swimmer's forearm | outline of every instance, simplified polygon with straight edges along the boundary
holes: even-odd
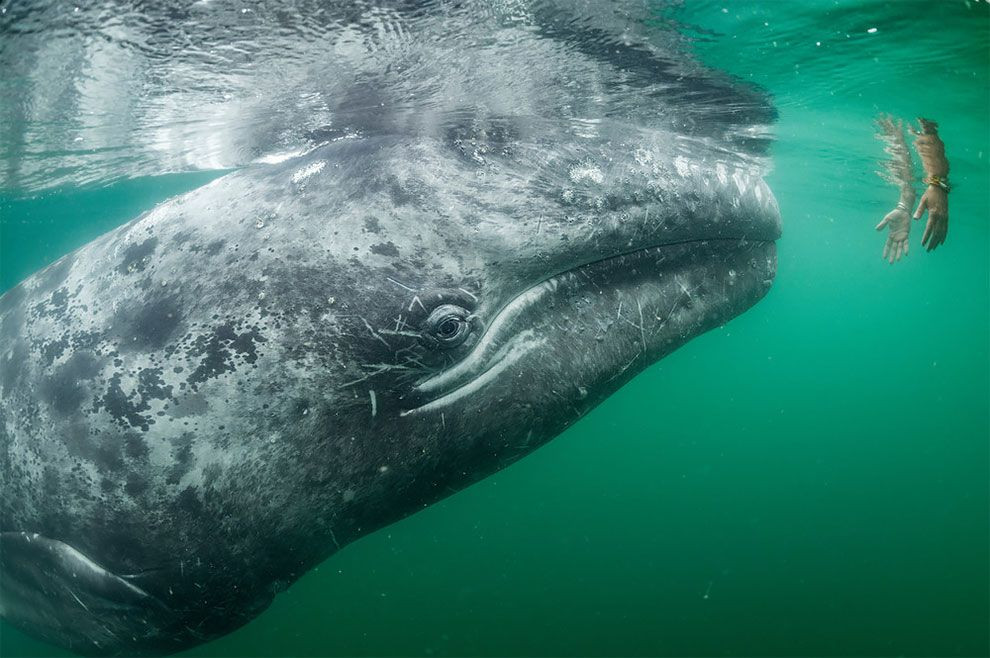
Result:
[[[910,211],[914,204],[916,199],[916,193],[909,180],[908,182],[900,184],[900,194],[898,206],[905,210]]]
[[[938,134],[937,123],[921,119],[923,131],[915,144],[925,172],[926,178],[937,177],[943,179],[947,178],[949,171],[949,163],[946,157],[944,144]]]
[[[922,164],[927,178],[936,177],[944,179],[947,178],[949,171],[949,163],[945,156],[944,147],[929,153],[921,153]]]
[[[923,165],[925,170],[926,178],[937,177],[943,179],[948,178],[949,168],[948,160],[943,156],[940,158],[934,158],[930,161],[923,158]]]
[[[904,139],[902,134],[898,131],[894,136],[892,147],[889,151],[893,159],[892,173],[897,179],[900,184],[903,195],[904,188],[910,188],[913,182],[914,176],[910,156],[910,152]]]
[[[912,185],[914,176],[910,153],[904,135],[902,123],[889,116],[881,115],[876,119],[877,137],[885,144],[884,149],[890,159],[882,162],[885,171],[878,173],[885,179],[901,188]]]

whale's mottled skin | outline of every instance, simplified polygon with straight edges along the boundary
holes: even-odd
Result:
[[[747,133],[771,117],[762,99],[715,78],[674,76],[660,55],[619,45],[605,51],[559,26],[523,40],[585,60],[588,70],[655,76],[650,103],[666,106],[676,121],[653,125],[617,104],[589,119],[518,116],[468,93],[442,96],[449,108],[400,131],[373,102],[366,113],[381,112],[383,129],[366,115],[357,130],[329,130],[323,144],[282,163],[251,165],[158,207],[58,260],[0,297],[0,610],[8,620],[36,636],[83,653],[132,655],[174,652],[227,633],[263,611],[274,595],[340,548],[517,460],[561,432],[644,368],[707,329],[721,325],[762,298],[773,280],[780,216]],[[688,114],[692,88],[712,110]]]

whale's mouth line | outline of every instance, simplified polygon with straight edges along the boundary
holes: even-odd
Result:
[[[450,368],[418,384],[414,389],[415,395],[430,398],[421,405],[401,411],[400,417],[437,410],[447,406],[475,392],[496,379],[498,375],[531,351],[546,344],[546,339],[538,336],[530,329],[514,331],[513,322],[544,297],[553,294],[562,278],[586,268],[619,261],[631,257],[644,257],[654,253],[660,255],[667,249],[678,246],[726,244],[729,250],[740,249],[748,246],[773,243],[776,239],[756,239],[744,237],[726,238],[722,237],[685,240],[639,248],[587,263],[559,272],[528,288],[510,301],[496,316],[470,354]]]

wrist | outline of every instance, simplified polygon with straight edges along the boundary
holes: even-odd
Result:
[[[934,187],[940,189],[945,192],[948,193],[951,189],[946,176],[931,175],[924,179],[924,181],[930,188]]]
[[[908,210],[914,205],[916,198],[913,188],[907,186],[902,188],[897,206],[899,208],[906,210]]]

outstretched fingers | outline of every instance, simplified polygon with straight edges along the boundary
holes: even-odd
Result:
[[[926,237],[929,238],[926,250],[931,251],[943,243],[946,239],[948,227],[948,222],[943,220],[942,216],[936,216],[933,221],[930,215],[929,225],[926,229]],[[923,237],[923,246],[925,246],[925,238]]]
[[[897,252],[894,261],[898,261],[907,254],[907,241],[903,240],[898,243],[897,248]]]

